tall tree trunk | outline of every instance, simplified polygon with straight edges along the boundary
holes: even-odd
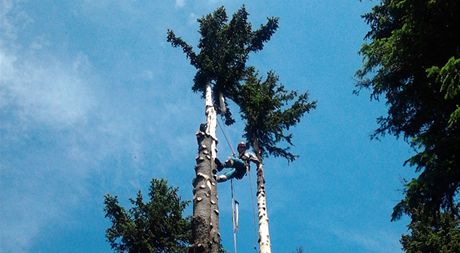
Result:
[[[216,134],[216,124],[217,126],[216,112],[213,105],[212,94],[210,85],[208,84],[206,89],[205,102],[205,106],[207,123],[200,126],[200,130],[197,132],[198,152],[195,170],[196,176],[193,181],[194,193],[193,202],[192,233],[192,245],[189,252],[198,253],[217,253],[220,246],[219,221],[219,216],[217,196],[217,183],[213,175],[216,173],[216,169],[215,160],[217,151],[216,146],[217,141]]]
[[[260,163],[257,169],[257,192],[256,194],[257,198],[258,214],[259,236],[259,245],[260,253],[271,253],[271,247],[269,231],[268,215],[266,202],[265,183],[263,165],[262,156],[261,158],[259,145],[257,140],[253,141],[253,146]]]

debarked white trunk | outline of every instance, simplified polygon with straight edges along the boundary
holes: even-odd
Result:
[[[271,253],[271,247],[269,231],[268,214],[267,212],[266,199],[264,181],[264,177],[263,166],[261,162],[257,169],[257,203],[258,207],[259,235],[259,243],[260,253]]]

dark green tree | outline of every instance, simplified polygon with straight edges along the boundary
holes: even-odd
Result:
[[[244,136],[249,144],[253,149],[261,162],[257,169],[257,195],[259,226],[259,240],[260,252],[271,252],[269,235],[264,173],[263,162],[263,158],[268,156],[281,157],[285,158],[289,161],[295,160],[296,156],[290,152],[290,146],[293,146],[291,133],[289,133],[289,129],[299,123],[303,115],[316,107],[316,102],[308,102],[308,92],[299,94],[295,91],[289,91],[285,89],[284,85],[280,84],[278,77],[274,72],[269,72],[265,80],[259,78],[254,68],[248,68],[244,84],[242,86],[236,103],[240,106],[241,116],[245,121]]]
[[[190,217],[183,217],[183,212],[189,202],[181,199],[177,194],[178,188],[169,187],[166,180],[160,179],[152,179],[149,192],[149,200],[145,203],[140,190],[135,199],[130,199],[132,207],[127,210],[119,204],[117,197],[107,194],[104,201],[105,207],[105,217],[109,219],[112,223],[111,227],[106,230],[106,237],[113,250],[122,253],[174,253],[185,252],[191,240],[191,228]]]
[[[245,121],[244,137],[251,146],[257,149],[257,153],[262,157],[272,156],[285,158],[290,162],[296,160],[296,155],[290,152],[290,146],[293,146],[292,139],[292,135],[289,131],[290,127],[294,126],[299,122],[303,115],[316,107],[316,101],[308,102],[308,92],[300,94],[296,91],[289,91],[285,89],[284,85],[280,84],[278,76],[273,72],[268,72],[265,80],[259,77],[254,68],[249,68],[244,84],[241,89],[237,103],[240,107],[241,112],[241,116]]]
[[[417,209],[412,209],[410,213],[413,221],[407,226],[412,232],[411,234],[402,236],[401,242],[406,252],[411,253],[429,252],[438,253],[447,253],[460,252],[460,220],[457,214],[451,211],[431,213],[426,215],[423,208],[419,208]]]
[[[372,137],[377,137],[389,134],[402,137],[410,143],[416,154],[408,159],[406,164],[415,167],[419,175],[405,184],[404,199],[395,206],[392,219],[398,219],[403,215],[408,215],[412,221],[409,227],[411,235],[404,236],[402,240],[404,249],[410,252],[459,252],[457,251],[446,251],[442,248],[429,248],[434,245],[442,245],[416,240],[430,235],[427,231],[437,231],[442,228],[439,224],[454,224],[450,228],[458,231],[458,192],[460,185],[460,126],[458,121],[460,100],[460,2],[456,0],[382,0],[372,11],[363,16],[370,28],[360,52],[364,59],[363,66],[356,74],[359,80],[357,87],[371,89],[371,99],[379,99],[384,97],[388,110],[386,115],[378,118],[379,127]],[[414,249],[412,241],[422,245]],[[451,221],[442,223],[440,219],[452,219]],[[423,243],[432,246],[424,248]]]
[[[269,40],[278,27],[278,18],[268,18],[267,23],[260,26],[258,30],[253,30],[251,25],[248,21],[248,13],[243,5],[229,21],[225,9],[222,7],[210,14],[198,19],[199,25],[199,32],[201,36],[198,46],[199,52],[194,52],[193,47],[188,44],[181,38],[176,36],[172,30],[168,31],[167,40],[175,47],[180,47],[186,55],[192,65],[197,69],[192,90],[196,92],[200,92],[205,99],[205,108],[207,119],[206,125],[203,125],[197,135],[198,143],[198,153],[195,179],[193,180],[194,194],[192,228],[193,247],[196,252],[217,252],[220,240],[217,198],[217,187],[215,178],[216,166],[214,160],[216,156],[216,114],[223,116],[227,125],[232,124],[234,120],[227,106],[226,98],[236,101],[241,87],[240,82],[244,77],[247,70],[246,63],[250,53],[261,50],[265,42]]]
[[[205,97],[206,86],[211,84],[214,96],[214,103],[221,114],[225,116],[227,124],[232,124],[234,121],[229,110],[225,110],[218,99],[222,96],[234,100],[238,93],[238,88],[247,68],[246,63],[251,52],[256,52],[263,49],[265,41],[266,43],[278,28],[278,18],[272,17],[267,19],[267,23],[260,26],[257,30],[253,30],[251,25],[248,21],[249,14],[243,5],[233,16],[229,22],[224,6],[198,20],[200,26],[199,32],[201,36],[198,46],[200,53],[195,53],[192,46],[188,44],[181,38],[176,36],[173,31],[168,30],[167,40],[175,47],[180,47],[189,59],[191,64],[197,69],[192,90],[195,92],[201,92]]]

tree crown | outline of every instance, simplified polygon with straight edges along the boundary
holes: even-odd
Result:
[[[127,210],[119,204],[117,197],[107,194],[104,201],[105,207],[105,217],[110,219],[112,226],[106,230],[106,237],[111,246],[111,248],[117,252],[141,253],[184,252],[191,241],[191,228],[190,217],[183,218],[182,213],[189,203],[189,201],[182,201],[177,193],[178,188],[169,187],[166,180],[162,179],[153,179],[150,186],[148,202],[144,202],[142,193],[139,191],[135,199],[130,199],[132,207]]]
[[[268,72],[265,80],[259,77],[254,68],[250,68],[247,73],[245,81],[238,98],[237,103],[240,107],[241,115],[245,122],[244,136],[248,142],[262,157],[270,155],[286,158],[289,162],[295,160],[296,156],[290,152],[290,146],[292,146],[292,134],[287,132],[290,128],[298,123],[303,115],[316,107],[316,101],[308,102],[308,93],[306,92],[299,95],[296,91],[289,91],[285,89],[284,85],[280,84],[278,76],[273,72]],[[288,147],[279,147],[279,143],[287,143]]]
[[[246,71],[246,62],[250,53],[262,50],[265,42],[269,40],[278,27],[278,18],[272,17],[267,19],[267,23],[260,26],[258,30],[253,30],[251,25],[248,21],[248,14],[244,5],[235,13],[229,22],[224,6],[198,20],[200,26],[199,31],[201,37],[198,45],[199,53],[195,53],[192,46],[188,44],[181,38],[176,36],[172,30],[168,30],[167,40],[175,47],[180,47],[189,59],[191,64],[197,69],[192,90],[195,92],[200,92],[204,95],[207,84],[212,84],[213,92],[216,95],[221,94],[225,97],[234,101],[239,91],[240,83]],[[227,124],[232,124],[234,121],[229,110],[224,113]],[[219,104],[216,100],[214,104]]]

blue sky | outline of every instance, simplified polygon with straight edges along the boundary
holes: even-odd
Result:
[[[362,91],[360,97],[352,94],[355,81],[353,75],[362,63],[358,51],[368,28],[360,17],[376,2],[340,0],[278,1],[247,1],[191,0],[159,1],[134,0],[62,1],[0,0],[0,228],[0,253],[52,252],[112,252],[103,235],[109,224],[103,214],[103,196],[107,193],[116,194],[126,207],[139,188],[145,192],[152,177],[165,178],[173,185],[179,187],[183,199],[191,199],[194,158],[196,154],[195,132],[204,118],[204,102],[191,89],[194,70],[179,49],[172,48],[166,41],[166,31],[169,27],[191,44],[197,45],[198,37],[196,19],[224,5],[230,15],[244,3],[256,28],[270,16],[280,17],[280,27],[263,51],[251,56],[250,62],[263,73],[274,69],[287,89],[309,90],[311,97],[319,102],[317,109],[303,118],[301,123],[294,129],[294,151],[301,157],[291,164],[279,159],[265,160],[268,209],[273,252],[294,252],[295,248],[302,246],[305,252],[323,253],[342,252],[401,252],[398,240],[408,220],[390,223],[391,209],[401,197],[402,180],[411,176],[411,169],[401,165],[412,152],[403,141],[387,136],[380,141],[370,140],[369,136],[376,127],[376,117],[385,113],[384,103],[370,102],[368,91]],[[255,191],[255,175],[253,170],[250,183],[248,176],[235,184],[240,210],[239,252],[254,252],[253,202],[250,197]],[[232,240],[229,184],[220,184],[219,188],[221,216],[221,231],[225,247],[232,252]],[[241,122],[225,129],[234,143],[241,140]],[[231,152],[220,134],[219,156],[225,158]]]

